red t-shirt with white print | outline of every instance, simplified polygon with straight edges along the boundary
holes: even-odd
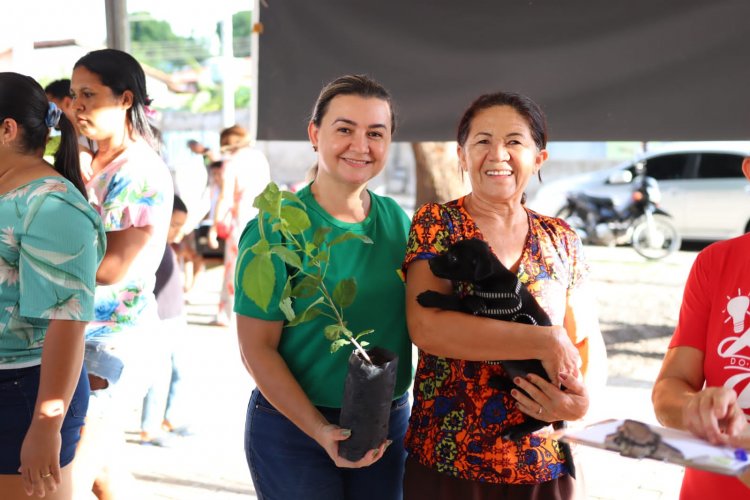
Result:
[[[704,352],[704,375],[707,387],[725,386],[737,392],[739,406],[745,411],[746,417],[750,414],[750,234],[712,244],[698,255],[690,273],[686,286],[677,327],[669,348],[684,346],[694,347]],[[719,491],[723,498],[750,498],[750,489],[734,477],[710,473],[686,468],[680,499],[685,500],[713,498]]]

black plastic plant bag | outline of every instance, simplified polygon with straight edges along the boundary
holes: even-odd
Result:
[[[339,424],[342,428],[351,429],[352,433],[348,439],[339,442],[339,456],[352,461],[360,460],[367,452],[379,447],[387,439],[390,413],[397,373],[398,357],[395,353],[378,347],[366,351],[374,364],[369,364],[356,355],[356,350],[350,355],[348,372],[345,382],[343,400]]]

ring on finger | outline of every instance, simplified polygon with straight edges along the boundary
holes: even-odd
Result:
[[[539,415],[541,415],[543,411],[543,408],[540,404],[540,406],[537,413]]]
[[[40,478],[46,478],[52,476],[52,474],[53,473],[49,472],[45,474],[41,474]]]

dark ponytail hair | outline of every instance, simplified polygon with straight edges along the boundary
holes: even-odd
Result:
[[[84,198],[88,198],[84,182],[81,174],[79,150],[78,140],[78,136],[72,123],[67,118],[63,112],[60,116],[57,128],[61,131],[61,138],[59,147],[54,156],[54,168],[65,177],[83,194]]]
[[[80,66],[97,75],[103,84],[111,89],[114,95],[119,97],[126,91],[130,91],[133,96],[133,103],[127,113],[128,120],[133,129],[151,145],[155,150],[159,152],[159,144],[147,119],[146,107],[151,104],[151,100],[147,95],[145,74],[141,66],[135,58],[126,52],[114,49],[103,49],[90,52],[78,60],[74,65],[74,69]]]
[[[0,76],[0,121],[9,118],[15,120],[19,128],[19,149],[24,154],[41,156],[44,150],[49,132],[47,117],[50,105],[43,88],[31,77],[12,72],[2,72]],[[86,197],[86,190],[81,176],[78,151],[77,135],[72,125],[61,112],[58,124],[62,134],[59,148],[55,156],[55,169],[68,180]]]

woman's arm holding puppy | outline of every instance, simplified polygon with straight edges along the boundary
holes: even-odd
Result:
[[[424,307],[417,302],[417,296],[428,289],[447,294],[453,293],[450,281],[438,278],[433,275],[426,260],[417,260],[409,265],[406,287],[406,306],[409,331],[412,341],[421,349],[433,355],[474,361],[540,359],[552,380],[556,381],[560,372],[578,375],[579,353],[562,326],[543,327],[503,321],[456,312]]]

